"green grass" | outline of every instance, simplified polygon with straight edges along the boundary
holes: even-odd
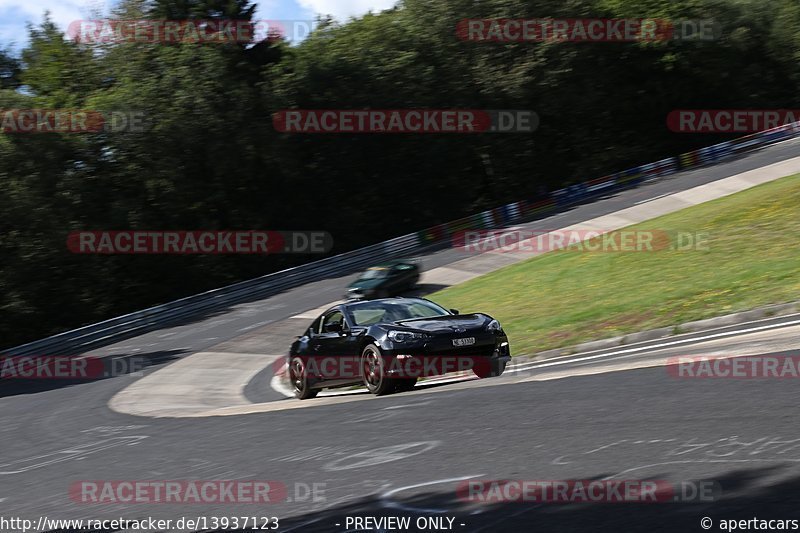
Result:
[[[433,294],[432,299],[448,308],[459,308],[462,312],[481,311],[492,315],[500,321],[509,336],[513,354],[529,354],[543,350],[726,314],[767,304],[800,300],[800,175],[795,175],[636,225],[635,229],[707,233],[707,251],[597,252],[566,250],[549,253],[497,271]]]

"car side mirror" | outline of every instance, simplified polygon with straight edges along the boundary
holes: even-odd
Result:
[[[450,309],[450,312],[455,315],[459,315],[459,310],[457,309]]]

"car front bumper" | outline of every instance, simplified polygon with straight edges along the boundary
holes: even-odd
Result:
[[[473,370],[490,369],[491,375],[500,375],[511,360],[510,346],[506,336],[498,336],[491,339],[476,339],[476,344],[464,347],[452,347],[452,338],[448,338],[449,346],[441,339],[437,339],[418,347],[401,348],[395,344],[389,349],[382,350],[383,356],[386,362],[387,374],[392,377],[426,377],[454,372]]]

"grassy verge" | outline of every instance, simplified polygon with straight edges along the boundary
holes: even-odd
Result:
[[[522,354],[725,314],[772,303],[800,300],[800,175],[794,175],[637,225],[633,229],[707,233],[707,250],[635,252],[590,252],[567,249],[540,256],[436,293],[430,297],[442,305],[467,312],[480,310],[496,317],[509,335],[513,353]]]

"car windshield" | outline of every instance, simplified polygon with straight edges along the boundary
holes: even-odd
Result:
[[[374,268],[368,270],[361,274],[361,276],[357,279],[362,280],[378,279],[385,278],[388,274],[389,270],[384,268]]]
[[[447,310],[431,302],[421,300],[405,301],[397,301],[365,302],[353,305],[348,308],[351,322],[357,326],[367,326],[382,322],[392,322],[446,315],[450,314]]]

